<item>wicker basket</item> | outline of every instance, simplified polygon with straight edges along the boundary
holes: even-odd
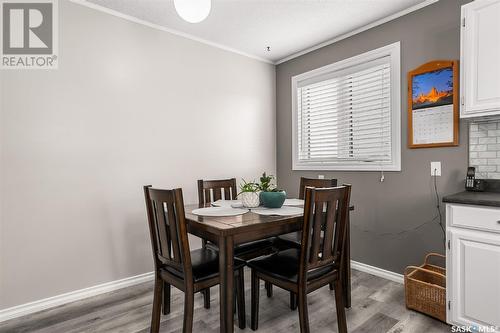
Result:
[[[405,288],[406,307],[410,309],[418,311],[438,319],[446,323],[446,285],[445,268],[428,263],[431,257],[435,257],[446,258],[443,255],[435,253],[429,253],[425,258],[424,264],[420,266],[408,266],[405,270],[404,278]]]

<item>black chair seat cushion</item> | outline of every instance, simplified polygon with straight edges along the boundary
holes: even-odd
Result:
[[[270,253],[274,245],[274,238],[269,238],[267,239],[259,240],[246,243],[237,245],[234,250],[235,256],[240,257],[245,257],[252,256],[252,254],[256,254],[261,253],[261,255]]]
[[[300,231],[298,232],[294,232],[278,236],[275,243],[277,248],[281,250],[285,250],[291,248],[295,248],[300,249],[301,247],[301,233]]]
[[[219,274],[219,261],[218,252],[210,249],[199,249],[191,251],[191,258],[193,277],[194,281],[197,282],[215,277]],[[167,267],[163,268],[170,273],[182,279],[183,277],[183,273],[171,267]],[[245,266],[245,261],[235,258],[234,261],[234,269],[236,270],[241,268]]]
[[[247,262],[247,265],[251,268],[277,279],[290,281],[293,282],[297,282],[300,263],[300,249],[291,248],[267,256],[254,259]],[[335,266],[328,266],[309,271],[308,274],[308,280],[313,280],[322,276],[335,270]]]
[[[275,237],[266,239],[253,241],[246,243],[236,245],[234,249],[234,253],[235,257],[245,260],[251,259],[274,252]],[[217,251],[219,250],[216,244],[209,242],[207,244],[207,248]]]

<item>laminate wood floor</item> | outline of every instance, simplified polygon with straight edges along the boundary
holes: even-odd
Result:
[[[149,332],[153,284],[151,282],[101,295],[0,323],[0,332],[72,333],[77,332]],[[423,333],[450,332],[449,326],[424,315],[405,309],[404,292],[402,285],[363,272],[352,270],[352,308],[347,310],[349,333]],[[261,282],[259,328],[257,332],[288,333],[299,332],[298,312],[289,310],[289,296],[287,292],[275,287],[273,297],[268,299]],[[334,293],[325,287],[308,295],[309,318],[312,333],[337,332]],[[212,288],[211,309],[203,309],[203,300],[201,294],[195,294],[194,332],[218,333],[219,322],[218,288]],[[183,304],[183,293],[172,288],[172,297],[171,314],[162,317],[161,333],[182,332]],[[235,325],[235,332],[252,332],[249,327],[250,313],[250,300],[249,271],[245,271],[246,292],[247,330],[240,330]]]

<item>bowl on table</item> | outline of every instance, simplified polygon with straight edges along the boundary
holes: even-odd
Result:
[[[278,208],[282,207],[284,202],[286,198],[286,192],[284,191],[276,191],[272,192],[261,192],[260,195],[260,200],[264,207],[271,208]]]

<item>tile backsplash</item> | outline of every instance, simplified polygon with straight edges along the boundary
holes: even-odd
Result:
[[[491,179],[500,179],[500,120],[493,120],[495,121],[481,122],[471,122],[469,125],[469,165],[475,167],[476,167],[476,178]]]

